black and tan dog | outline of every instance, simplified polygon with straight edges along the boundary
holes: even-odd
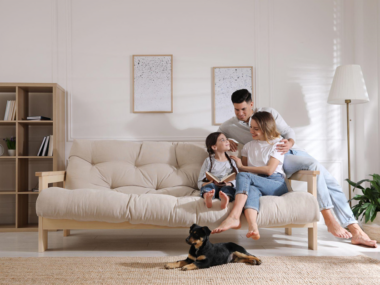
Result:
[[[237,263],[245,263],[253,265],[259,265],[262,263],[260,259],[250,254],[242,247],[232,242],[212,244],[209,240],[209,236],[211,232],[208,227],[201,227],[195,224],[190,227],[190,234],[186,241],[191,246],[188,257],[184,260],[166,264],[164,268],[169,269],[180,268],[183,270],[190,270],[206,268],[213,266],[225,264],[232,262]]]

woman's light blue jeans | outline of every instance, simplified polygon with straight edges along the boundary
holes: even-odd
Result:
[[[280,173],[275,173],[270,176],[261,176],[251,173],[246,172],[242,172],[237,174],[236,181],[236,194],[246,194],[248,197],[243,209],[253,209],[259,212],[260,208],[260,197],[269,195],[274,196],[280,196],[288,192],[287,186],[283,177]]]
[[[320,209],[320,210],[333,209],[336,216],[343,227],[347,227],[349,225],[357,222],[354,216],[340,185],[332,175],[328,171],[325,167],[307,153],[303,151],[294,150],[290,150],[286,155],[285,153],[284,166],[284,170],[288,178],[289,176],[300,170],[305,170],[320,171],[320,175],[317,176],[317,197]]]

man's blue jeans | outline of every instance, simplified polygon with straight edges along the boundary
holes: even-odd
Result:
[[[236,194],[246,194],[248,197],[243,209],[253,209],[259,212],[260,208],[260,197],[268,195],[275,196],[280,196],[288,192],[288,190],[284,179],[282,175],[278,173],[275,173],[270,176],[259,176],[255,174],[246,172],[239,172],[236,178]]]
[[[317,197],[320,209],[320,210],[329,209],[333,209],[337,218],[343,227],[347,227],[349,225],[357,222],[354,217],[354,216],[340,185],[332,175],[328,171],[325,167],[307,153],[303,151],[293,150],[289,150],[289,152],[285,154],[284,165],[284,170],[288,178],[289,176],[300,170],[305,170],[320,171],[320,175],[317,176]]]
[[[213,199],[218,198],[216,199],[220,199],[219,194],[220,190],[221,191],[230,197],[230,202],[234,201],[235,196],[235,192],[236,192],[235,188],[231,186],[227,186],[219,187],[213,183],[208,183],[210,184],[207,184],[201,188],[200,193],[201,197],[203,197],[203,194],[208,192],[214,189],[215,191],[213,197]]]

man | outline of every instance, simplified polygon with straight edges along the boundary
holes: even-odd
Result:
[[[277,111],[272,108],[259,108],[253,109],[253,104],[250,92],[245,89],[234,91],[231,98],[236,116],[223,123],[217,131],[223,132],[229,139],[231,147],[231,151],[237,151],[237,144],[233,139],[244,145],[251,140],[250,125],[251,117],[255,112],[262,111],[270,112],[273,116],[278,130],[284,138],[282,141],[283,145],[277,147],[278,151],[285,155],[284,165],[284,169],[288,177],[300,170],[304,170],[321,171],[317,178],[317,187],[318,191],[317,195],[319,206],[329,232],[336,237],[343,238],[351,238],[351,243],[357,245],[361,244],[372,247],[377,247],[376,241],[369,238],[362,230],[355,219],[351,209],[340,186],[334,177],[316,160],[304,151],[295,145],[295,131],[287,125],[285,121]],[[217,228],[223,231],[233,227],[232,223],[226,220]],[[333,209],[340,223],[337,222],[330,209]],[[343,228],[349,228],[349,232]]]

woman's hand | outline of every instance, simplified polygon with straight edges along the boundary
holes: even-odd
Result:
[[[282,144],[278,144],[276,147],[277,151],[281,153],[282,155],[286,154],[289,150],[294,144],[294,141],[292,139],[286,140],[288,139],[284,139],[280,141],[284,143]]]
[[[235,156],[230,156],[236,163],[236,164],[239,169],[243,166],[242,161],[241,159]]]

